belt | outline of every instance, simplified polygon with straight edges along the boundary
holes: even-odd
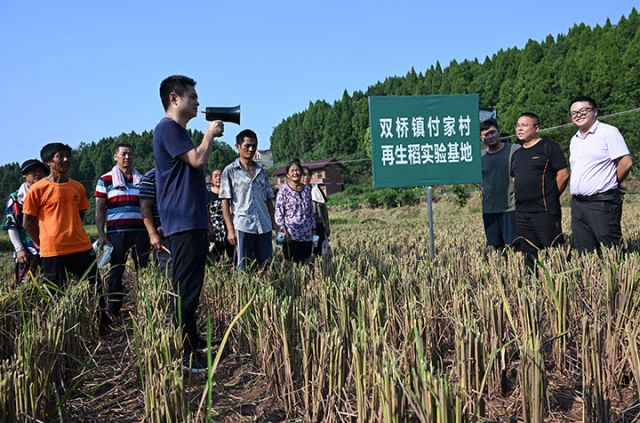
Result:
[[[598,193],[591,195],[573,195],[573,198],[580,202],[585,201],[587,202],[592,201],[610,201],[615,199],[619,197],[619,193],[617,188],[615,188],[604,192]]]

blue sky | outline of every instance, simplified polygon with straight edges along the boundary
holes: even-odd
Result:
[[[260,148],[267,148],[272,128],[287,116],[305,109],[312,100],[324,99],[331,103],[341,97],[343,91],[363,90],[389,76],[405,74],[412,67],[422,72],[438,60],[444,67],[453,59],[483,59],[502,48],[523,47],[528,39],[542,40],[548,34],[565,33],[574,23],[603,24],[608,16],[614,23],[634,7],[640,8],[640,1],[617,0],[568,2],[540,0],[536,2],[498,1],[471,2],[385,1],[242,1],[236,2],[151,0],[94,2],[4,0],[0,8],[0,78],[3,82],[3,100],[0,104],[0,144],[5,148],[0,164],[37,157],[41,146],[52,141],[66,142],[73,147],[119,133],[152,129],[164,114],[158,95],[160,80],[171,74],[185,74],[196,79],[201,106],[242,104],[242,128],[250,127],[258,132]],[[227,123],[225,140],[231,142],[241,127]],[[207,123],[202,116],[191,121],[189,127],[204,130]]]

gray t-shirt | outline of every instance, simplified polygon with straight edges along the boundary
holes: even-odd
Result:
[[[239,231],[256,234],[270,233],[272,229],[272,222],[267,203],[275,197],[266,172],[260,165],[255,164],[256,168],[255,177],[251,176],[242,166],[238,158],[223,170],[221,177],[221,183],[219,195],[219,199],[229,199],[231,202],[234,228]]]
[[[510,175],[511,158],[514,152],[521,147],[519,145],[506,143],[497,153],[491,153],[486,149],[482,154],[482,170],[483,182],[482,184],[484,193],[483,200],[483,213],[502,213],[515,210],[514,186],[512,177]]]

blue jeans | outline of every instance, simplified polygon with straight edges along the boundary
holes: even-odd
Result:
[[[273,255],[272,236],[271,231],[263,234],[258,234],[248,233],[240,231],[236,231],[236,237],[237,243],[236,247],[237,261],[236,263],[239,270],[244,270],[255,262],[258,266],[265,267]]]

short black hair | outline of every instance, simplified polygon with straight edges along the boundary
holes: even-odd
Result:
[[[306,166],[302,166],[302,170],[303,174],[306,172],[308,172],[311,177],[311,175],[312,173],[310,168]]]
[[[302,172],[303,168],[301,162],[299,159],[293,159],[287,164],[285,168],[285,173],[286,171],[287,175],[290,169],[293,165],[297,165],[300,169]]]
[[[247,129],[245,129],[236,135],[236,145],[242,145],[244,138],[251,138],[256,140],[256,143],[258,140],[257,135],[253,130]]]
[[[531,118],[534,122],[534,125],[539,126],[540,126],[540,120],[539,116],[534,113],[530,112],[526,112],[521,114],[518,116],[518,119],[522,117],[527,117]]]
[[[578,95],[580,96],[573,97],[570,102],[569,105],[569,110],[573,104],[577,102],[588,102],[592,108],[597,110],[598,108],[596,101],[596,100],[589,96],[582,95]]]
[[[46,145],[41,149],[40,154],[42,162],[46,163],[50,163],[53,159],[56,154],[64,151],[69,153],[73,152],[70,146],[66,144],[55,142],[57,143],[50,143]]]
[[[122,142],[120,143],[118,143],[115,147],[114,152],[117,153],[121,147],[128,148],[129,148],[133,151],[135,151],[134,147],[131,144]]]
[[[499,126],[496,120],[492,118],[490,118],[480,122],[480,131],[486,130],[492,127],[494,127],[499,130]]]
[[[196,81],[186,76],[180,75],[173,75],[166,78],[161,82],[160,89],[160,96],[165,111],[169,108],[170,102],[170,95],[173,91],[179,96],[183,96],[188,89],[196,86]]]

